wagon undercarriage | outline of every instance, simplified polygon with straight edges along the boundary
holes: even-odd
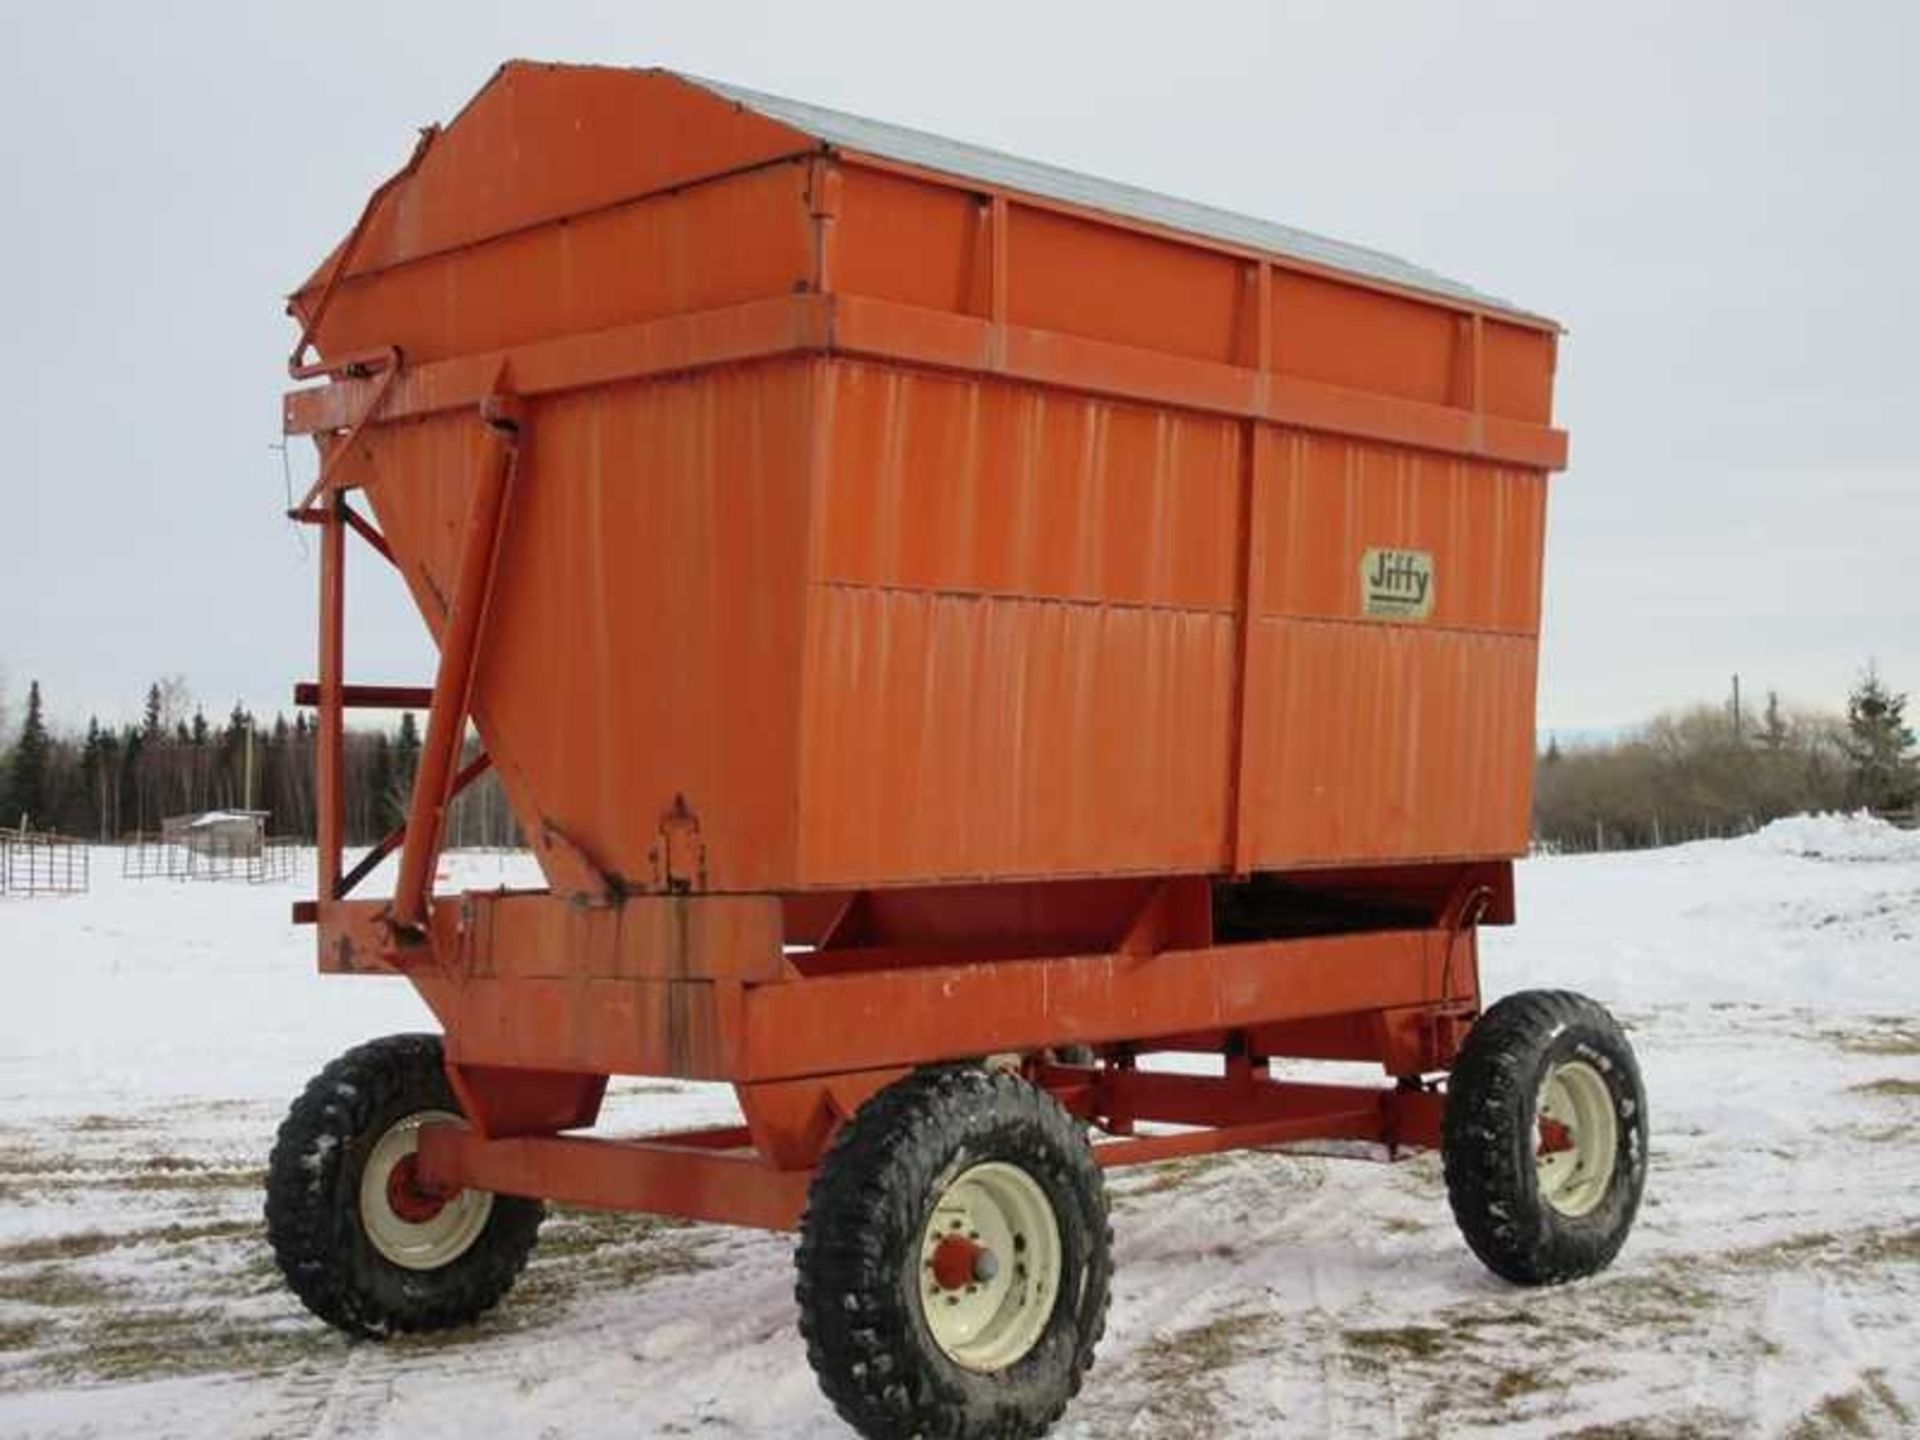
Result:
[[[452,1078],[474,1129],[423,1133],[421,1172],[435,1182],[705,1219],[784,1227],[798,1220],[808,1176],[833,1132],[870,1096],[914,1067],[970,1059],[1014,1069],[1110,1137],[1095,1153],[1108,1166],[1309,1138],[1368,1140],[1399,1149],[1437,1144],[1441,1100],[1421,1078],[1446,1070],[1477,1008],[1474,939],[1459,913],[1490,895],[1478,866],[1434,926],[1209,944],[1211,887],[1205,880],[1033,888],[1022,907],[1042,918],[1050,904],[1097,919],[1098,902],[1145,900],[1119,943],[1049,954],[1046,933],[959,944],[839,943],[840,929],[815,949],[783,950],[777,901],[752,897],[638,897],[592,912],[546,895],[468,895],[407,973],[446,1025]],[[592,1125],[610,1073],[734,1081],[744,1127],[624,1142],[557,1135]],[[1291,1083],[1271,1076],[1269,1061],[1293,1057],[1376,1061],[1396,1083],[1379,1089]],[[1219,1076],[1158,1073],[1137,1063],[1157,1051],[1221,1056]],[[887,899],[962,915],[976,896],[949,892]]]

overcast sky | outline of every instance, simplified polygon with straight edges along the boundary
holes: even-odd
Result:
[[[1553,488],[1541,717],[1547,728],[1609,727],[1724,692],[1731,674],[1800,703],[1835,705],[1869,656],[1898,687],[1920,691],[1920,177],[1920,6],[1905,3],[1467,4],[939,4],[427,4],[0,3],[0,284],[0,670],[14,704],[37,676],[58,720],[132,716],[153,676],[179,673],[210,710],[280,707],[312,666],[313,557],[283,512],[277,424],[291,330],[281,299],[353,221],[368,190],[405,157],[417,126],[447,117],[509,56],[671,66],[921,127],[1381,247],[1564,320],[1558,421],[1572,432],[1572,465]],[[352,637],[362,680],[431,678],[417,620],[391,589]]]

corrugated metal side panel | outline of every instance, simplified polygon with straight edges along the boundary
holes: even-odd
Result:
[[[1222,866],[1235,625],[1226,615],[826,585],[812,587],[803,720],[801,870],[807,885],[877,884],[1131,871],[1209,871]]]
[[[531,406],[478,682],[474,713],[530,833],[550,821],[608,871],[647,884],[662,816],[680,794],[698,817],[711,889],[780,889],[791,881],[806,522],[812,361],[788,361],[717,369],[682,378],[581,391]],[[478,444],[478,420],[461,414],[372,432],[374,459],[367,494],[431,627],[439,626],[439,597],[450,592]]]
[[[1260,468],[1267,528],[1262,582],[1253,604],[1260,615],[1350,620],[1371,625],[1395,623],[1365,617],[1358,574],[1366,551],[1375,546],[1419,550],[1435,557],[1435,610],[1416,632],[1465,627],[1533,637],[1539,632],[1547,479],[1538,472],[1323,435],[1269,428],[1263,430]]]
[[[786,162],[691,188],[517,232],[344,282],[324,322],[326,339],[338,350],[399,345],[412,365],[791,293],[808,282],[814,262],[814,240],[805,202],[806,166]]]
[[[1220,363],[1242,361],[1235,348],[1252,325],[1241,315],[1247,287],[1247,263],[1222,252],[1077,216],[1023,206],[1013,208],[1008,218],[1007,320],[1046,331],[1080,335],[1130,347]]]
[[[1273,367],[1278,372],[1345,388],[1382,393],[1433,405],[1464,405],[1468,397],[1463,373],[1471,363],[1471,353],[1460,335],[1460,316],[1433,305],[1304,274],[1281,271],[1273,277],[1269,326],[1273,339]]]
[[[1352,281],[1275,265],[1263,281],[1250,262],[1236,253],[1115,223],[1110,217],[1017,203],[1007,206],[999,239],[993,210],[962,185],[850,159],[833,170],[834,214],[828,283],[838,294],[910,305],[931,326],[938,315],[1009,325],[1008,358],[1029,344],[1059,349],[1072,336],[1123,348],[1135,358],[1163,357],[1250,372],[1264,364],[1271,373],[1355,392],[1469,413],[1478,397],[1487,416],[1541,426],[1549,423],[1556,335],[1497,318],[1470,319],[1454,307]],[[1093,373],[1084,357],[1072,363],[1082,376]],[[858,342],[858,319],[845,329]]]
[[[1479,306],[1526,314],[1513,304],[1385,252],[1343,242],[1291,227],[916,130],[692,75],[682,77],[757,113],[818,137],[832,145],[971,180],[1340,270],[1351,274]]]
[[[372,219],[353,262],[356,272],[394,265],[528,227],[805,151],[808,137],[761,113],[713,104],[710,90],[667,72],[515,61],[505,64],[436,137],[416,170]]]
[[[1537,644],[1529,637],[1322,621],[1260,619],[1252,636],[1249,780],[1255,820],[1249,851],[1255,868],[1274,869],[1350,862],[1524,855],[1528,842]]]
[[[1522,854],[1528,838],[1546,478],[1537,472],[1432,456],[1376,444],[1268,428],[1258,447],[1256,512],[1264,517],[1263,558],[1256,577],[1247,676],[1247,852],[1255,868]],[[1420,621],[1372,618],[1363,605],[1361,573],[1366,552],[1374,547],[1421,551],[1433,560],[1432,616]]]
[[[832,364],[823,408],[812,569],[816,581],[1229,611],[1236,604],[1242,427],[1230,420],[1106,401],[996,380],[947,376],[863,363]]]
[[[1213,868],[1223,862],[1232,706],[1241,465],[1239,425],[984,379],[947,377],[839,360],[826,366],[818,413],[801,770],[801,852],[804,881],[814,885]]]

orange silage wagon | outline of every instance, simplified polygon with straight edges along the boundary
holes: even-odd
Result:
[[[445,1032],[375,1041],[337,1060],[292,1108],[269,1171],[269,1232],[294,1290],[324,1319],[361,1334],[458,1324],[504,1295],[532,1246],[543,1200],[798,1230],[800,1324],[827,1396],[864,1434],[1016,1435],[1044,1430],[1078,1386],[1105,1318],[1110,1260],[1103,1167],[1325,1137],[1444,1151],[1451,1200],[1469,1243],[1501,1275],[1536,1284],[1604,1266],[1630,1227],[1644,1176],[1646,1110],[1631,1052],[1603,1010],[1565,993],[1516,995],[1481,1015],[1476,928],[1513,920],[1512,860],[1527,848],[1546,484],[1567,450],[1551,419],[1555,325],[1390,256],[938,138],[670,72],[513,63],[415,153],[291,300],[300,331],[285,429],[317,441],[321,473],[294,515],[320,534],[319,672],[297,695],[318,711],[319,895],[295,916],[317,927],[323,971],[404,974]],[[342,733],[355,706],[429,712],[407,824],[348,869],[343,860]],[[342,641],[350,546],[397,566],[439,648],[431,688],[353,684]],[[490,766],[549,881],[542,890],[430,893],[448,803]],[[611,1074],[731,1082],[740,1125],[627,1140],[589,1135]],[[1381,1085],[1307,1083],[1282,1058],[1377,1062]],[[395,893],[362,899],[360,882],[397,850]]]

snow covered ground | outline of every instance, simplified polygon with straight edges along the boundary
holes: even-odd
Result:
[[[1863,820],[1788,821],[1750,838],[1633,855],[1531,860],[1521,868],[1522,925],[1486,935],[1489,992],[1549,984],[1585,989],[1618,1009],[1640,1051],[1653,1104],[1653,1174],[1638,1230],[1611,1272],[1559,1291],[1519,1293],[1485,1274],[1456,1238],[1433,1157],[1391,1166],[1261,1152],[1116,1173],[1117,1275],[1111,1324],[1087,1390],[1057,1433],[1081,1437],[1584,1435],[1590,1437],[1920,1434],[1920,839]],[[496,1314],[458,1336],[352,1346],[307,1316],[279,1285],[258,1221],[262,1165],[281,1112],[312,1071],[358,1039],[427,1022],[400,981],[316,977],[309,934],[285,923],[297,887],[120,880],[114,852],[95,853],[93,894],[72,900],[0,900],[0,1436],[598,1436],[843,1434],[815,1388],[794,1329],[788,1238],[569,1211],[552,1219],[522,1285]],[[727,1115],[725,1091],[632,1080],[617,1085],[612,1125],[634,1131]],[[527,877],[523,860],[472,856],[454,862],[466,884]]]

